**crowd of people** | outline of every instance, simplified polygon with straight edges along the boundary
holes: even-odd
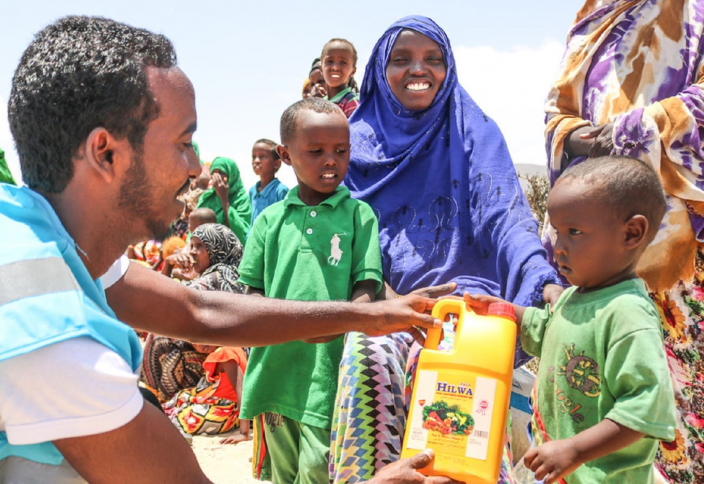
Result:
[[[0,150],[0,230],[15,235],[0,250],[0,482],[208,482],[188,446],[193,434],[226,434],[223,444],[253,440],[253,477],[275,483],[452,483],[450,477],[427,477],[418,471],[434,459],[431,449],[411,459],[400,459],[414,373],[425,329],[443,324],[428,315],[436,297],[458,294],[480,315],[495,301],[513,304],[518,321],[515,367],[539,356],[526,455],[518,455],[507,436],[499,483],[524,483],[513,467],[519,462],[532,471],[529,483],[704,482],[704,308],[702,234],[704,227],[704,146],[700,138],[704,97],[704,1],[613,0],[584,3],[570,32],[560,74],[547,98],[546,139],[550,192],[543,238],[523,193],[501,130],[460,85],[450,40],[433,20],[419,16],[401,18],[383,33],[373,50],[360,86],[354,79],[359,55],[350,41],[336,37],[323,45],[303,84],[302,95],[281,115],[279,142],[263,137],[252,144],[251,167],[260,180],[247,191],[235,160],[222,156],[203,161],[194,138],[196,116],[193,90],[167,37],[102,18],[67,16],[42,30],[26,50],[14,75],[8,110],[25,186],[16,187]],[[293,168],[298,185],[289,189],[275,177],[283,162]]]

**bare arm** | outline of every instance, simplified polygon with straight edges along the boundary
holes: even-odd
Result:
[[[530,449],[525,456],[526,466],[535,472],[536,479],[540,480],[549,475],[545,482],[550,484],[568,475],[585,463],[613,453],[628,446],[643,438],[644,434],[625,427],[609,419],[606,419],[596,425],[568,439],[548,442],[536,448]]]
[[[61,453],[81,476],[90,483],[96,484],[122,482],[133,483],[168,482],[187,484],[198,483],[210,483],[200,468],[195,456],[184,439],[165,415],[152,405],[145,403],[139,414],[129,423],[112,431],[88,436],[57,440],[53,442]]]
[[[228,346],[258,346],[275,344],[312,337],[358,331],[374,336],[409,330],[415,326],[426,328],[441,326],[441,322],[424,312],[432,310],[433,299],[413,295],[373,304],[352,304],[348,302],[314,302],[288,301],[219,292],[195,291],[136,264],[131,264],[126,274],[106,291],[108,301],[120,320],[135,328],[190,341]]]
[[[376,293],[376,282],[371,280],[367,280],[365,281],[360,281],[355,284],[351,298],[351,302],[356,303],[367,303],[374,302]],[[327,343],[332,341],[342,335],[342,333],[333,335],[303,339],[304,342],[315,344],[320,343]]]

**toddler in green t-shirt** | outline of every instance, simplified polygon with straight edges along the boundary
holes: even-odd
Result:
[[[534,411],[532,426],[536,445],[525,454],[525,465],[547,483],[651,483],[654,479],[652,466],[657,449],[657,439],[674,440],[676,420],[674,395],[663,345],[660,319],[642,280],[635,275],[638,262],[646,247],[655,237],[666,208],[665,196],[656,173],[640,160],[624,157],[605,157],[588,160],[565,171],[549,194],[547,210],[555,232],[554,257],[561,273],[573,285],[562,294],[553,308],[524,308],[514,305],[524,351],[542,358],[533,397]],[[478,314],[484,314],[489,304],[501,300],[494,297],[464,294],[467,304]]]
[[[381,287],[382,272],[377,219],[368,204],[351,198],[349,189],[339,186],[346,174],[350,155],[349,125],[343,112],[333,103],[317,98],[308,98],[288,107],[281,119],[281,144],[276,148],[282,161],[294,168],[299,186],[291,190],[283,201],[265,208],[254,222],[239,269],[240,281],[247,286],[246,292],[280,299],[313,301],[344,300],[371,302]],[[343,347],[342,336],[324,340],[294,342],[252,349],[245,378],[240,418],[256,418],[262,428],[271,467],[270,474],[265,468],[255,474],[279,484],[328,482],[328,464],[333,408]],[[255,470],[266,465],[258,451]]]

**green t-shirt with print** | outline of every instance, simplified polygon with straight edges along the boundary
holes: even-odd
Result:
[[[332,196],[317,206],[309,206],[300,201],[297,187],[290,191],[285,199],[268,207],[258,216],[250,233],[239,270],[241,282],[255,288],[263,289],[267,297],[291,300],[318,301],[349,300],[356,282],[370,280],[377,281],[377,290],[381,289],[382,271],[377,220],[371,208],[365,203],[351,198],[348,188],[339,187]],[[343,343],[343,336],[327,344],[310,344],[299,341],[252,349],[245,377],[240,418],[251,418],[264,412],[275,412],[309,425],[330,429]]]
[[[584,464],[565,479],[569,483],[648,483],[653,481],[652,465],[657,448],[657,439],[673,440],[676,422],[674,395],[664,348],[660,319],[641,279],[631,279],[606,288],[584,293],[577,292],[575,286],[566,290],[556,304],[552,314],[549,306],[543,310],[532,308],[526,310],[521,328],[521,341],[525,351],[541,358],[537,382],[537,400],[534,404],[533,430],[538,443],[546,441],[539,428],[542,424],[549,440],[566,439],[594,426],[606,418],[633,430],[644,433],[646,437],[619,451]]]

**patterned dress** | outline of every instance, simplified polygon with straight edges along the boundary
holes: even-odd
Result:
[[[704,483],[704,385],[702,356],[704,348],[704,302],[701,242],[704,238],[704,153],[700,136],[704,127],[704,75],[702,63],[704,50],[704,0],[589,0],[581,9],[569,35],[560,74],[549,95],[546,107],[548,165],[552,183],[556,180],[564,163],[579,163],[579,158],[570,159],[563,149],[566,136],[576,128],[613,123],[613,154],[632,156],[647,162],[659,173],[667,194],[668,209],[657,236],[641,259],[637,272],[645,281],[661,316],[667,353],[677,401],[679,418],[675,442],[662,442],[656,460],[656,468],[672,483]]]

